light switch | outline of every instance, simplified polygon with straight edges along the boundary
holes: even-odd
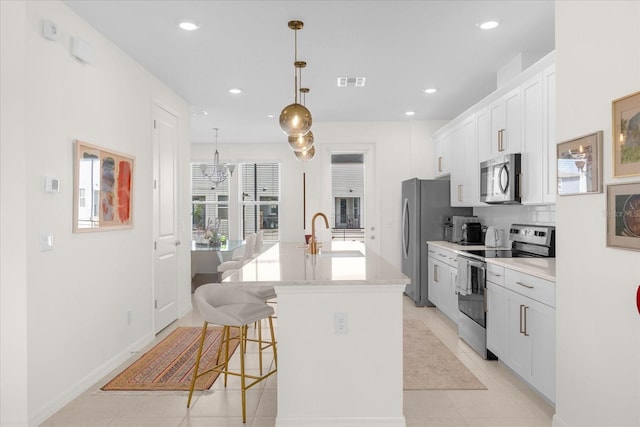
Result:
[[[56,24],[48,20],[43,20],[42,25],[42,33],[45,38],[49,40],[55,41],[58,37],[58,33]]]
[[[52,192],[59,192],[60,190],[60,182],[59,178],[47,176],[46,178],[45,176],[45,192],[51,193]]]
[[[46,232],[40,234],[40,251],[49,251],[53,250],[53,233]]]

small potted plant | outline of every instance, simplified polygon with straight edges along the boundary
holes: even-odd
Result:
[[[220,247],[222,241],[222,237],[219,232],[219,229],[221,221],[218,217],[214,220],[210,218],[208,221],[206,231],[205,229],[205,234],[204,238],[209,241],[209,246],[214,247]]]

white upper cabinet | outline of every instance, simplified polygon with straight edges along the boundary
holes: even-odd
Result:
[[[522,175],[520,180],[522,204],[538,204],[543,202],[543,157],[546,152],[546,140],[543,133],[543,99],[542,76],[540,72],[521,85],[523,129],[521,165]]]
[[[434,158],[435,162],[434,167],[434,174],[436,178],[442,177],[450,174],[451,170],[451,154],[452,156],[451,132],[445,132],[436,138],[435,143],[435,154]]]
[[[543,193],[542,195],[544,203],[555,203],[557,191],[557,181],[556,120],[555,75],[555,64],[552,64],[543,70],[542,75],[543,99],[543,128],[545,144],[544,145],[545,151],[543,154],[542,172],[543,180]]]
[[[557,186],[556,181],[556,126],[554,53],[550,53],[507,84],[450,122],[435,133],[435,151],[434,156],[436,177],[450,175],[451,185],[451,206],[485,206],[479,200],[479,163],[507,154],[521,153],[522,164],[520,186],[523,204],[541,204],[554,203]]]
[[[516,87],[503,95],[489,105],[487,109],[489,124],[489,134],[488,139],[482,141],[484,145],[479,147],[479,161],[484,161],[497,157],[501,155],[520,152],[521,148],[521,109],[520,88]]]
[[[454,129],[452,135],[452,144],[453,142],[451,177],[450,179],[451,187],[451,206],[475,206],[479,205],[479,171],[478,150],[476,134],[476,126],[475,115],[471,114]]]

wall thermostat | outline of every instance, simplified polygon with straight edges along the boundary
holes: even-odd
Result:
[[[55,177],[45,177],[45,192],[51,193],[54,192],[59,192],[60,190],[60,185],[59,178]]]

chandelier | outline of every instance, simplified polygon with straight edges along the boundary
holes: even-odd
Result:
[[[306,67],[306,62],[297,60],[297,31],[303,28],[303,22],[299,21],[288,21],[288,27],[294,31],[294,103],[287,106],[281,112],[279,121],[282,129],[289,137],[298,137],[306,135],[310,130],[312,122],[312,117],[310,111],[303,105],[298,102],[298,78],[301,68]]]
[[[219,128],[214,128],[215,132],[215,146],[214,161],[212,165],[208,164],[200,164],[200,169],[202,173],[214,186],[214,187],[227,180],[227,178],[231,176],[236,166],[228,163],[221,164],[219,159],[218,142],[218,134]]]

